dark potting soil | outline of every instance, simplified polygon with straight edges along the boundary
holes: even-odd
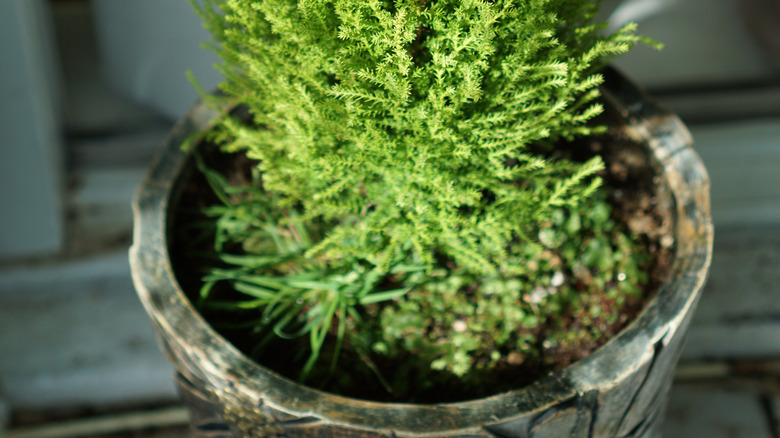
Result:
[[[329,359],[325,353],[321,359],[322,371],[311,376],[307,383],[326,391],[363,399],[382,401],[431,403],[460,401],[486,396],[527,385],[552,371],[556,371],[590,354],[631,322],[665,279],[673,258],[674,202],[654,160],[643,145],[630,138],[626,131],[618,127],[601,136],[585,138],[556,147],[555,154],[579,161],[600,153],[607,167],[600,175],[609,189],[614,219],[623,224],[634,234],[643,238],[651,257],[648,281],[641,296],[628,296],[619,307],[606,289],[589,295],[589,302],[601,304],[600,317],[585,313],[584,308],[569,308],[556,322],[549,321],[529,331],[539,342],[540,358],[515,362],[511,351],[502,365],[487,373],[467,379],[480,384],[463,385],[463,380],[447,373],[433,373],[428,363],[415,363],[415,357],[386,358],[373,356],[370,361],[345,347],[338,360],[337,374],[328,373]],[[177,280],[193,302],[197,301],[207,258],[195,255],[213,251],[213,237],[200,224],[206,219],[200,211],[217,200],[202,175],[194,171],[183,179],[179,197],[173,200],[170,211],[177,212],[171,220],[171,256]],[[229,319],[234,327],[257,316],[226,315],[210,311],[205,315],[217,331],[242,351],[263,365],[294,380],[307,356],[300,353],[308,347],[308,337],[273,341],[260,352],[253,351],[257,341],[246,328],[236,330],[221,323]],[[250,169],[253,163],[242,156],[219,153],[214,146],[202,145],[199,149],[208,155],[207,162],[237,186],[251,182]],[[545,346],[543,340],[554,327],[564,326],[574,332],[596,328],[603,334],[599,339],[584,338],[574,344]],[[395,381],[408,381],[407,388],[391,393],[376,376],[376,372],[386,375],[396,373]],[[600,124],[616,118],[613,113],[601,117]],[[367,362],[378,369],[367,370]]]

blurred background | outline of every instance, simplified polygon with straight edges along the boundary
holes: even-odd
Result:
[[[168,363],[157,348],[153,332],[132,287],[127,257],[132,228],[131,197],[171,126],[198,97],[184,73],[191,69],[207,90],[217,85],[216,56],[199,45],[209,39],[186,0],[1,0],[0,5],[0,433],[10,437],[119,436],[185,436],[186,413],[179,406]],[[687,122],[712,179],[712,206],[716,229],[715,252],[710,279],[693,324],[672,395],[665,436],[780,438],[780,158],[780,0],[604,0],[604,16],[615,28],[628,21],[638,21],[640,32],[666,44],[661,52],[641,47],[615,63]]]

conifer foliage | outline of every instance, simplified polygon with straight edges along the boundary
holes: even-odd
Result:
[[[528,225],[548,216],[552,207],[575,204],[599,184],[592,175],[602,167],[597,160],[579,166],[544,159],[528,150],[533,143],[587,134],[594,129],[585,124],[602,110],[594,101],[602,78],[597,71],[607,57],[624,52],[637,40],[629,27],[603,39],[597,32],[603,27],[589,23],[597,10],[596,2],[564,0],[408,0],[239,0],[209,1],[203,15],[219,43],[226,78],[223,90],[249,106],[254,118],[255,129],[226,118],[222,126],[226,150],[242,150],[259,162],[265,189],[279,195],[283,204],[301,204],[307,215],[342,221],[312,252],[339,258],[346,253],[387,268],[392,260],[412,256],[430,264],[438,251],[477,272],[491,273],[504,267],[506,246],[527,235]]]
[[[285,213],[277,218],[281,227],[297,226],[295,236],[306,235],[305,244],[285,246],[305,272],[325,272],[318,277],[287,283],[260,278],[258,272],[279,274],[280,269],[266,270],[241,262],[243,291],[263,303],[265,321],[274,321],[276,333],[294,327],[310,334],[314,362],[328,332],[338,333],[339,349],[347,323],[361,320],[355,306],[400,301],[402,306],[383,312],[400,322],[405,306],[418,318],[422,310],[403,295],[412,289],[456,291],[471,282],[493,285],[489,295],[468,299],[480,301],[509,290],[497,302],[513,302],[528,271],[526,255],[541,253],[547,243],[539,238],[543,224],[564,220],[562,212],[587,204],[599,187],[600,158],[579,164],[547,153],[555,142],[602,131],[590,122],[603,110],[597,99],[602,78],[598,72],[611,57],[627,51],[640,40],[631,25],[605,36],[605,25],[593,22],[599,2],[591,0],[207,0],[194,3],[214,37],[225,80],[220,86],[228,98],[246,105],[252,117],[248,123],[228,114],[221,118],[211,135],[228,152],[243,152],[257,163],[257,186],[269,195],[267,207]],[[469,348],[482,332],[450,354],[436,347],[430,355],[436,367],[462,375],[470,369]],[[290,290],[326,290],[325,296],[342,293],[343,300],[307,306],[297,326],[282,316],[300,296]],[[392,343],[409,335],[383,328],[378,338],[348,341],[378,351],[394,350]],[[240,216],[260,217],[244,203],[242,213],[212,210],[225,225]],[[204,298],[213,283],[237,277],[212,272]],[[495,310],[495,318],[505,323],[509,310]],[[345,293],[339,285],[361,283],[357,290]],[[451,273],[446,281],[435,280],[442,269]],[[382,291],[380,285],[390,283],[400,288]],[[255,226],[260,234],[269,230],[264,226]],[[509,340],[511,327],[501,329]],[[252,226],[239,226],[243,233]]]

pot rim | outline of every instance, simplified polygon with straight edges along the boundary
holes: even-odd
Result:
[[[649,99],[645,92],[611,67],[604,71],[608,87],[602,96],[616,106],[634,132],[641,136],[662,168],[675,202],[675,255],[668,277],[634,320],[590,355],[527,386],[483,398],[453,403],[421,404],[368,401],[325,392],[295,382],[252,361],[214,330],[194,308],[175,278],[167,248],[167,210],[174,183],[189,156],[180,147],[183,140],[206,127],[216,114],[201,103],[194,106],[175,127],[133,200],[134,238],[130,253],[133,281],[143,304],[158,328],[181,343],[178,350],[187,357],[168,358],[175,363],[191,360],[208,369],[208,375],[194,376],[217,388],[228,385],[228,392],[237,396],[263,392],[263,398],[257,402],[294,415],[308,414],[317,418],[364,429],[429,430],[433,434],[444,425],[449,429],[462,429],[544,409],[565,400],[581,396],[607,381],[618,382],[648,360],[657,348],[666,344],[696,303],[705,282],[712,254],[713,230],[709,202],[709,179],[703,164],[692,148],[692,137],[678,117]],[[418,421],[437,416],[436,427],[428,429]],[[157,339],[165,346],[172,341],[161,336]],[[617,351],[626,359],[614,360]]]

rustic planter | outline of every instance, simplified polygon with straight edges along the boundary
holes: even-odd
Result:
[[[153,322],[163,349],[175,365],[182,395],[192,414],[192,426],[198,436],[377,437],[415,436],[442,437],[644,437],[657,435],[684,336],[704,283],[711,258],[713,232],[710,215],[708,178],[702,163],[690,146],[692,137],[678,118],[646,98],[642,91],[612,70],[608,70],[605,98],[626,119],[625,133],[644,142],[657,161],[674,199],[675,256],[667,279],[639,316],[617,336],[588,357],[523,388],[472,401],[434,405],[422,405],[369,402],[321,392],[296,383],[251,361],[212,329],[195,310],[174,278],[167,246],[170,217],[168,209],[192,170],[192,159],[179,147],[185,138],[207,126],[214,114],[201,105],[196,105],[175,128],[163,152],[138,191],[134,204],[135,222],[134,244],[130,252],[133,278],[140,297]]]

